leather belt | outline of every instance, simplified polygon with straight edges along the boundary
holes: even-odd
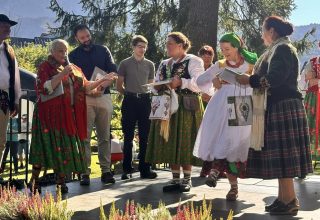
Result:
[[[138,98],[141,98],[150,97],[150,93],[137,93],[127,92],[127,91],[123,94],[126,96]]]

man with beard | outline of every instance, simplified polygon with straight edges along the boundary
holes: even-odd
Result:
[[[3,150],[5,149],[7,125],[9,120],[9,116],[13,117],[17,114],[19,107],[19,102],[21,91],[20,78],[17,60],[16,60],[13,48],[4,40],[8,39],[10,37],[11,27],[18,23],[10,20],[5,14],[0,14],[0,165],[2,160],[3,154]],[[0,174],[2,173],[2,169],[0,167]],[[0,175],[0,182],[2,182],[2,179]]]
[[[88,135],[86,141],[85,141],[87,169],[85,173],[81,175],[80,185],[90,185],[91,161],[91,150],[90,141],[93,127],[95,125],[98,139],[98,156],[102,173],[101,180],[104,183],[114,183],[115,181],[113,175],[110,171],[111,163],[110,130],[111,119],[113,108],[109,88],[99,87],[98,88],[89,93],[86,98],[87,106],[87,111]],[[97,67],[108,73],[113,73],[117,72],[117,68],[114,62],[112,55],[107,47],[100,45],[93,44],[89,28],[85,25],[77,25],[74,30],[74,34],[75,38],[80,45],[69,54],[70,61],[80,67],[89,81],[93,74],[95,67]]]

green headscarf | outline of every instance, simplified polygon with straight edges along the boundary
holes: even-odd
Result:
[[[240,37],[234,33],[227,33],[220,38],[220,42],[229,42],[233,45],[231,46],[238,48],[240,54],[244,57],[245,61],[246,61],[251,64],[255,64],[255,63],[257,60],[258,59],[257,54],[249,51],[244,48],[243,47],[243,43]]]

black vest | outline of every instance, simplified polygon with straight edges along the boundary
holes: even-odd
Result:
[[[167,65],[163,65],[161,69],[161,74],[163,79],[159,79],[161,80],[164,80],[168,78],[171,78],[177,75],[178,76],[181,78],[191,79],[188,69],[189,61],[189,59],[188,59],[181,62],[173,64],[172,67],[171,71],[170,72],[170,67]]]
[[[15,66],[15,56],[13,48],[5,42],[4,43],[5,54],[8,60],[9,66],[9,72],[10,76],[9,83],[9,108],[12,112],[14,110],[15,104]]]

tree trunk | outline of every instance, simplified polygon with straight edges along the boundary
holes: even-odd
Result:
[[[185,19],[186,24],[185,29],[187,37],[188,36],[192,43],[191,53],[196,54],[201,47],[206,44],[211,45],[214,49],[216,55],[217,38],[218,22],[218,18],[219,6],[220,0],[187,0],[189,8],[188,12],[188,16],[186,20]],[[180,2],[186,2],[186,0]]]

